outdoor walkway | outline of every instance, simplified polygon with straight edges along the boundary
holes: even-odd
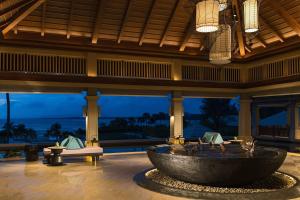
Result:
[[[0,162],[0,200],[17,200],[24,199],[33,200],[37,199],[50,200],[58,200],[62,199],[77,200],[103,200],[151,200],[160,199],[164,200],[183,199],[152,192],[144,189],[135,184],[133,180],[134,175],[152,166],[145,153],[141,154],[132,154],[126,155],[122,154],[116,155],[105,155],[104,159],[98,162],[96,167],[92,163],[84,162],[68,162],[67,165],[60,167],[50,167],[43,165],[41,161],[30,163],[22,161],[10,161]],[[289,156],[281,170],[300,178],[300,156]]]

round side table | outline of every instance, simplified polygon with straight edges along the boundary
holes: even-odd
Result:
[[[64,151],[62,150],[66,148],[65,147],[55,146],[53,147],[49,147],[49,148],[51,151],[50,159],[50,163],[49,164],[53,166],[58,166],[63,165],[63,160],[61,156],[62,151]]]

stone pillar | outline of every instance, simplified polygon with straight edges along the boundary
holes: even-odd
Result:
[[[86,112],[86,137],[87,145],[91,145],[91,141],[95,138],[98,142],[98,122],[99,112],[99,108],[97,104],[99,98],[96,93],[95,95],[87,95],[86,98],[87,103]]]
[[[252,102],[251,98],[241,96],[240,98],[240,102],[239,121],[239,125],[238,129],[239,133],[239,138],[243,139],[244,138],[248,138],[252,137],[251,130],[251,102]]]
[[[180,136],[183,137],[183,119],[184,113],[183,104],[183,100],[182,96],[177,94],[173,94],[171,98],[170,113],[170,142],[173,139],[180,137]]]

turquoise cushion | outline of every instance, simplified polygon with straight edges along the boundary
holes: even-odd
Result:
[[[220,144],[224,142],[220,133],[214,132],[206,132],[203,137],[202,140],[203,142],[210,143],[210,142],[216,144]]]
[[[61,146],[66,147],[66,149],[71,150],[84,148],[84,145],[82,141],[78,138],[71,136],[69,136],[61,142]]]

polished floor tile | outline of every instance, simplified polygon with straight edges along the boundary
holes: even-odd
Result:
[[[143,152],[138,154],[125,154],[105,155],[104,158],[97,162],[95,166],[92,162],[84,162],[81,160],[67,160],[66,165],[58,167],[51,167],[42,164],[42,161],[34,162],[24,162],[23,160],[11,161],[6,161],[0,162],[0,200],[49,200],[59,200],[63,199],[74,200],[124,200],[154,200],[159,199],[163,200],[184,199],[161,194],[146,190],[138,186],[133,180],[134,175],[152,166],[147,157]],[[284,165],[279,169],[300,178],[300,156],[288,156]]]

